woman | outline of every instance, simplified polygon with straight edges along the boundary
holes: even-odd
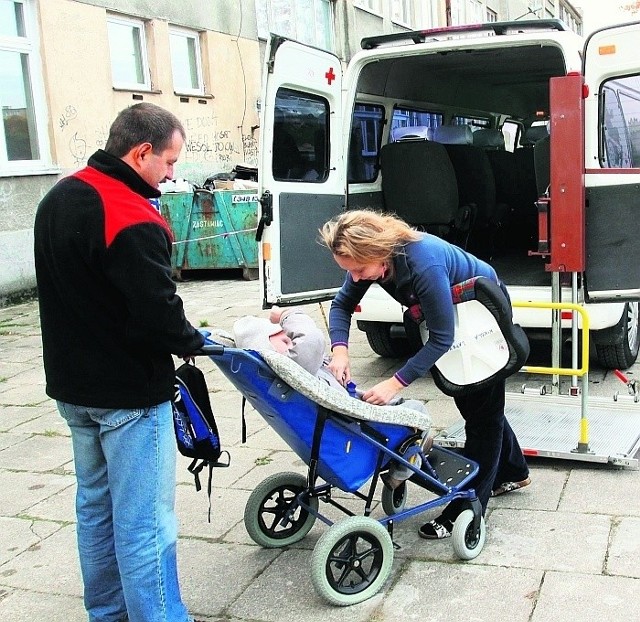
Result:
[[[325,224],[320,231],[322,240],[332,253],[337,264],[347,272],[345,281],[331,305],[329,322],[332,353],[329,369],[340,382],[347,383],[351,378],[348,348],[349,331],[353,312],[370,286],[375,282],[403,305],[420,309],[430,334],[427,343],[390,378],[379,383],[364,393],[363,400],[375,404],[386,404],[402,389],[418,378],[425,376],[432,366],[452,346],[454,333],[454,312],[450,289],[452,285],[476,276],[488,277],[500,285],[498,277],[491,266],[459,248],[435,236],[417,231],[396,216],[365,210],[346,211]],[[504,415],[505,397],[505,383],[503,379],[488,387],[454,400],[465,422],[466,438],[464,454],[479,464],[479,472],[473,483],[484,514],[490,497],[524,487],[530,483],[528,467],[516,438]],[[452,502],[437,518],[420,527],[420,536],[429,539],[442,539],[451,536],[454,521],[463,508],[460,502]]]

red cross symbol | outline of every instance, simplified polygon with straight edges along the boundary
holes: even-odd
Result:
[[[332,81],[336,79],[336,76],[334,72],[332,66],[326,74],[325,72],[325,76],[327,80],[329,85],[331,85]]]

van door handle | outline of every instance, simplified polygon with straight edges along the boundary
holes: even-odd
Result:
[[[255,238],[257,242],[261,241],[263,231],[265,226],[267,226],[271,224],[273,220],[273,196],[267,189],[259,199],[259,202],[261,206],[261,217],[257,229]]]

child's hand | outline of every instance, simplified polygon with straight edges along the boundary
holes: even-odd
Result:
[[[273,306],[270,311],[269,316],[269,321],[275,324],[280,324],[282,314],[284,310],[277,306]]]

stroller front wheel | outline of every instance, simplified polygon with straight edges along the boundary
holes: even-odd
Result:
[[[473,526],[474,512],[470,509],[465,509],[457,518],[454,523],[452,534],[452,543],[455,554],[462,560],[470,560],[476,558],[481,552],[485,542],[486,536],[486,529],[484,517],[481,517],[479,530],[474,530]]]
[[[383,510],[388,516],[392,516],[403,511],[406,505],[408,497],[408,490],[407,481],[401,483],[398,487],[393,490],[385,486],[382,487],[381,500]]]
[[[311,579],[317,593],[329,603],[341,606],[352,605],[363,601],[375,595],[386,581],[391,571],[394,553],[392,540],[386,528],[377,521],[369,517],[359,516],[352,516],[333,525],[321,536],[314,548],[311,559]]]
[[[307,480],[305,476],[292,472],[284,472],[272,475],[263,480],[252,492],[245,507],[244,518],[245,528],[254,542],[266,548],[278,548],[288,546],[301,540],[308,534],[316,520],[316,515],[301,507],[297,501],[298,495],[307,489]],[[318,507],[318,498],[307,498],[307,504],[315,511]]]

